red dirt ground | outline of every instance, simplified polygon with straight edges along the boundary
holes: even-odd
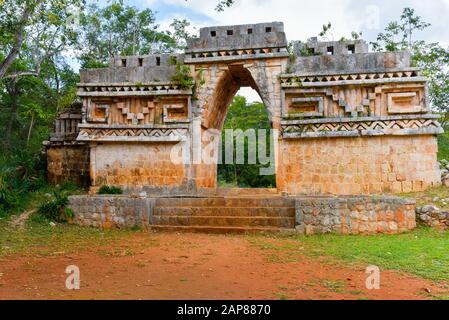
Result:
[[[62,252],[45,257],[24,257],[16,256],[0,259],[0,299],[217,299],[221,300],[238,299],[356,299],[426,299],[425,291],[438,292],[439,288],[431,282],[400,273],[388,271],[383,271],[381,275],[381,289],[372,291],[365,289],[366,274],[363,267],[343,267],[317,259],[261,247],[254,244],[249,237],[193,234],[157,233],[148,236],[137,234],[131,236],[125,246],[114,246],[98,248],[69,255]],[[81,278],[81,291],[68,291],[65,287],[66,274],[65,270],[68,265],[76,265],[80,268]],[[262,238],[274,246],[291,240],[282,240]]]

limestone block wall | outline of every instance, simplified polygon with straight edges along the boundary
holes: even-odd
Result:
[[[142,190],[169,194],[177,190],[182,191],[188,189],[188,166],[181,164],[172,161],[171,156],[172,149],[177,145],[168,143],[134,144],[126,143],[108,143],[95,145],[91,147],[91,170],[92,182],[94,187],[100,187],[103,185],[110,185],[122,187],[126,191],[138,191]]]
[[[61,145],[57,146],[51,145],[47,149],[47,176],[49,183],[56,185],[57,184],[61,184],[65,182],[69,182],[86,187],[90,185],[89,164],[89,159],[90,155],[88,146],[84,145]]]
[[[116,196],[112,197],[104,196],[74,196],[69,198],[69,207],[76,213],[72,223],[82,226],[93,227],[110,228],[114,227],[119,228],[129,228],[138,227],[145,228],[152,224],[152,215],[155,202],[155,199],[145,198],[133,198],[122,196]]]
[[[390,136],[347,138],[328,138],[318,139],[284,140],[280,141],[280,162],[277,181],[279,191],[294,195],[305,194],[322,194],[345,195],[392,193],[403,193],[415,191],[423,191],[429,187],[442,184],[437,159],[437,140],[434,135],[426,136]]]
[[[296,218],[297,230],[308,235],[323,233],[356,234],[365,234],[388,233],[394,234],[406,232],[415,228],[416,224],[415,208],[416,204],[415,200],[405,199],[394,197],[367,197],[337,198],[300,198],[296,200]]]

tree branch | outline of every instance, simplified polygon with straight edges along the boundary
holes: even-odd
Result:
[[[34,4],[32,3],[27,7],[24,10],[18,24],[16,33],[15,34],[15,38],[14,45],[5,59],[0,65],[0,79],[4,78],[7,71],[16,59],[19,53],[25,38],[25,28],[29,19],[33,13],[35,9],[43,0],[36,0]]]

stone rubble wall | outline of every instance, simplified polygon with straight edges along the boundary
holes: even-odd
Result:
[[[447,187],[449,187],[449,161],[444,159],[440,161],[439,161],[441,176],[441,180],[443,185]]]
[[[146,228],[152,224],[152,220],[153,208],[155,203],[155,199],[147,198],[134,198],[123,196],[73,196],[69,198],[69,208],[75,212],[75,216],[72,222],[77,225],[88,227],[106,228],[135,228],[133,227]]]
[[[429,205],[425,206],[416,208],[416,213],[418,221],[423,223],[428,226],[434,228],[445,229],[449,229],[449,212],[444,211],[433,205]]]
[[[323,233],[351,234],[402,233],[416,228],[415,211],[416,202],[412,200],[386,196],[384,197],[346,197],[342,198],[322,197],[313,197],[296,198],[295,203],[296,212],[295,217],[297,231],[308,235]],[[69,208],[76,213],[72,223],[82,226],[102,228],[130,228],[137,227],[146,229],[153,224],[153,217],[156,205],[156,198],[120,196],[73,196],[69,198]]]
[[[340,198],[309,198],[311,197],[300,198],[296,200],[296,217],[297,231],[308,235],[326,233],[349,234],[375,234],[379,233],[394,234],[406,232],[414,229],[416,225],[415,208],[416,204],[415,200],[392,197],[384,196],[386,197],[362,197]]]

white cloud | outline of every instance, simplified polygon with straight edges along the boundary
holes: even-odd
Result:
[[[218,0],[157,0],[158,6],[165,4],[180,8],[178,12],[186,11],[192,11],[207,17],[210,21],[202,21],[194,18],[190,20],[198,27],[209,25],[212,20],[214,25],[228,25],[277,21],[285,22],[285,29],[289,40],[305,40],[311,36],[315,36],[321,31],[323,23],[332,22],[334,29],[333,37],[337,40],[343,36],[348,37],[352,31],[363,31],[370,41],[390,21],[398,19],[404,7],[412,7],[427,21],[432,22],[432,29],[422,35],[433,41],[445,42],[449,40],[449,30],[446,18],[449,14],[449,0],[433,0],[429,1],[415,0],[321,0],[308,1],[288,0],[237,0],[235,4],[223,12],[218,12],[214,10]],[[376,13],[378,9],[378,26],[373,29]],[[145,0],[150,4],[155,4],[156,0]],[[189,18],[187,12],[185,17]]]
[[[422,16],[424,20],[432,24],[432,27],[416,36],[431,41],[439,42],[444,45],[449,45],[449,26],[446,18],[449,14],[449,0],[432,0],[428,1],[414,0],[317,0],[310,1],[292,0],[236,0],[235,4],[221,13],[214,10],[218,0],[145,0],[149,6],[161,7],[165,4],[175,11],[172,15],[166,13],[164,20],[160,22],[162,29],[167,28],[174,18],[186,18],[198,29],[190,31],[197,31],[202,27],[214,25],[228,25],[278,21],[284,22],[287,36],[289,40],[304,40],[317,35],[322,29],[322,25],[331,21],[333,25],[333,38],[337,40],[342,37],[349,37],[352,31],[362,31],[366,40],[373,41],[377,35],[389,22],[398,20],[404,7],[414,8],[418,15]],[[243,88],[238,92],[250,101],[260,101],[258,94],[249,88]],[[208,18],[201,20],[200,16]]]
[[[332,0],[308,1],[286,0],[282,1],[264,0],[238,0],[235,5],[222,12],[215,12],[216,1],[206,0],[163,0],[166,4],[176,5],[181,7],[188,8],[208,17],[217,25],[225,25],[242,24],[275,21],[284,21],[287,34],[290,39],[306,39],[311,36],[317,34],[321,30],[323,23],[330,21],[334,21],[337,33],[341,33],[338,37],[344,34],[348,35],[353,29],[357,22],[349,23],[346,19],[345,11],[350,4],[351,0]]]
[[[238,95],[246,97],[247,101],[247,102],[251,103],[256,102],[262,102],[262,100],[259,94],[254,89],[247,87],[243,87],[237,92],[237,96]]]

